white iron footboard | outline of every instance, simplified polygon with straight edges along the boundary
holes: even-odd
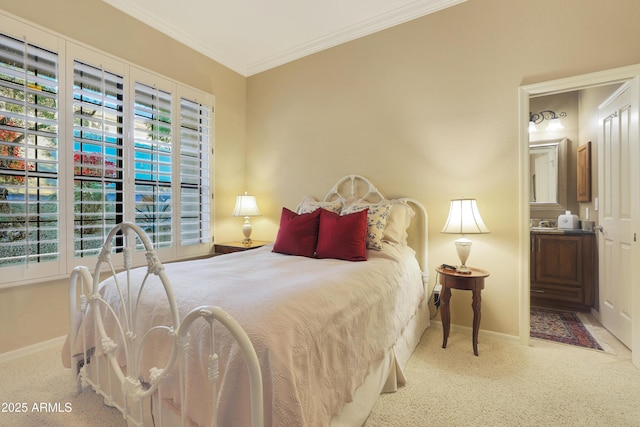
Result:
[[[163,385],[177,361],[181,401],[185,402],[184,360],[189,328],[195,320],[202,318],[209,323],[210,339],[211,343],[208,358],[210,380],[213,392],[213,402],[206,403],[214,406],[212,423],[215,427],[218,377],[218,357],[216,353],[213,323],[217,321],[227,329],[237,341],[246,361],[249,371],[252,427],[263,426],[262,376],[256,353],[248,337],[240,325],[220,307],[204,306],[193,309],[180,321],[173,290],[160,262],[146,234],[135,224],[125,222],[118,225],[111,231],[103,247],[93,275],[84,267],[77,267],[71,275],[69,292],[70,314],[70,326],[69,341],[72,356],[80,339],[82,351],[72,357],[71,363],[79,393],[82,387],[88,385],[104,398],[105,404],[115,407],[122,412],[129,425],[145,426],[152,417],[150,401],[162,402]],[[171,324],[154,326],[146,331],[137,331],[137,320],[146,314],[138,311],[141,295],[150,275],[158,276],[164,288],[172,319]],[[140,359],[147,337],[157,333],[167,333],[173,344],[169,358],[165,366],[151,368],[146,376],[141,372]],[[131,284],[132,255],[136,242],[145,246],[147,262],[147,271],[142,283]],[[101,274],[106,271],[112,275],[119,297],[119,307],[113,307],[101,296],[99,284]],[[124,274],[116,275],[116,269],[110,258],[113,254],[112,243],[116,236],[123,239]],[[116,333],[108,333],[102,317],[107,315],[113,316],[117,325]],[[163,426],[163,410],[159,409],[153,421],[154,425]],[[182,425],[187,425],[186,415],[182,412],[180,416]],[[118,357],[125,359],[124,371]],[[143,377],[149,378],[148,382],[141,381]]]

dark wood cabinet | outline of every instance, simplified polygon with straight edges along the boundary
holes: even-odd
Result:
[[[591,202],[591,183],[592,179],[591,166],[591,143],[590,141],[579,147],[577,153],[577,202]]]
[[[541,233],[531,233],[531,305],[545,307],[584,311],[589,311],[594,303],[595,287],[597,270],[595,237],[594,233],[584,233],[568,234],[539,232]]]

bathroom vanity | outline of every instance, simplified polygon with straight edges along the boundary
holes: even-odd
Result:
[[[530,293],[532,306],[555,308],[588,312],[594,304],[595,285],[597,278],[597,256],[596,239],[594,231],[547,229],[541,228],[530,231],[531,243],[530,272]]]

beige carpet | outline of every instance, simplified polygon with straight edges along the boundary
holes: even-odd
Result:
[[[640,426],[640,371],[631,365],[628,355],[623,356],[535,340],[529,348],[506,340],[480,335],[479,357],[473,356],[470,336],[466,331],[452,330],[447,350],[441,348],[442,331],[437,323],[427,330],[420,345],[410,360],[407,369],[409,383],[395,393],[382,395],[365,426],[372,427],[468,426]],[[125,426],[124,421],[118,412],[105,406],[95,393],[86,391],[76,397],[70,384],[69,371],[62,368],[58,349],[50,349],[30,356],[0,364],[0,403],[27,403],[27,413],[0,412],[0,426]],[[41,402],[53,408],[58,405],[63,412],[39,412],[32,409]],[[64,412],[66,403],[70,404],[70,412]]]
[[[442,330],[437,323],[427,330],[420,345],[409,361],[407,368],[409,383],[396,393],[382,395],[367,422],[365,427],[451,426],[640,426],[640,371],[631,364],[629,351],[623,356],[539,340],[532,340],[530,348],[498,338],[479,336],[479,358],[473,355],[470,335],[460,329],[451,333],[446,350],[441,348]]]

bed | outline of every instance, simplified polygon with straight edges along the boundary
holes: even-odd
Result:
[[[105,403],[121,410],[130,425],[152,425],[162,419],[165,425],[191,425],[250,426],[253,377],[243,347],[232,338],[245,334],[259,364],[264,426],[362,426],[381,392],[392,392],[405,382],[403,368],[428,325],[427,212],[419,202],[410,198],[386,199],[370,181],[352,174],[339,180],[322,201],[306,197],[294,211],[283,208],[279,232],[274,244],[251,250],[209,258],[163,265],[149,250],[147,268],[106,269],[99,263],[92,275],[80,267],[70,286],[71,326],[63,357],[66,366],[73,367],[74,377],[104,396]],[[239,326],[236,332],[208,318],[210,311],[198,309],[203,306],[218,309]],[[314,214],[317,218],[316,242],[307,225]],[[192,321],[197,316],[206,317],[205,322]],[[188,317],[189,330],[182,330]]]

